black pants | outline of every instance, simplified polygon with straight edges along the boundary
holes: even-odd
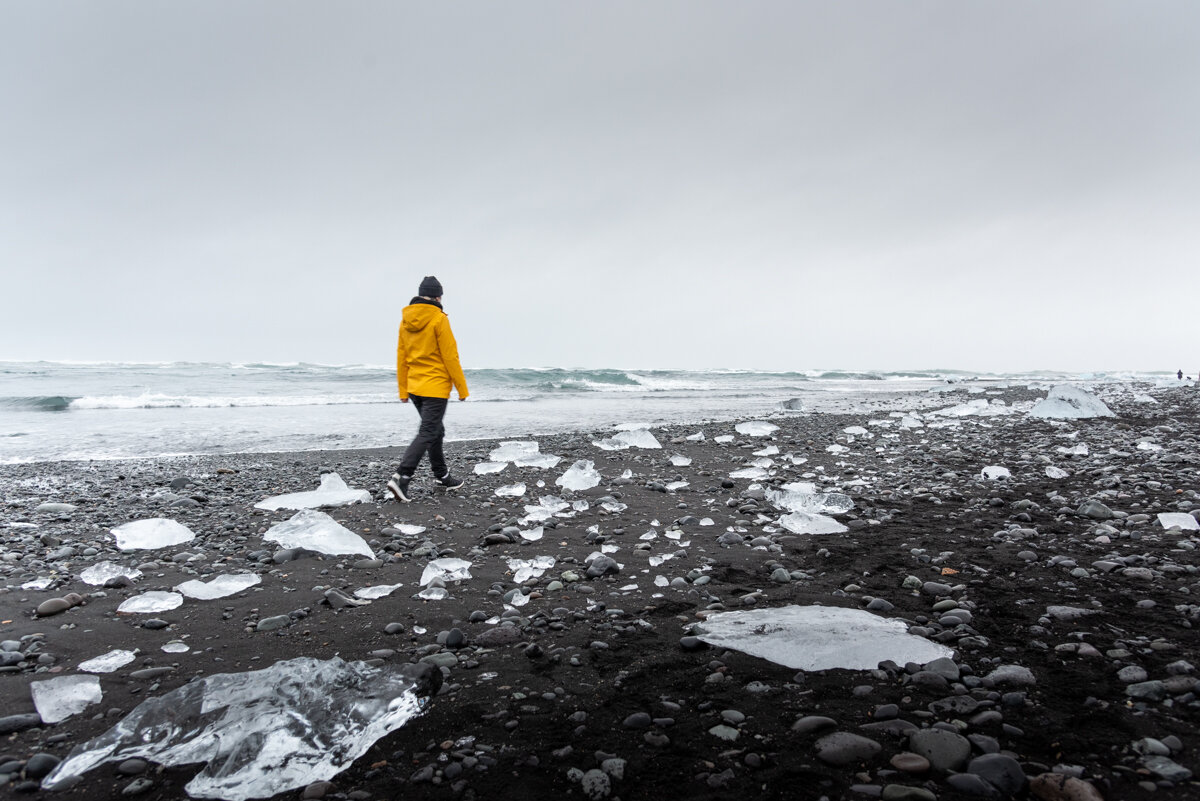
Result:
[[[404,476],[413,476],[423,456],[428,452],[430,465],[436,478],[441,478],[448,473],[443,448],[445,430],[442,421],[448,405],[448,399],[426,397],[410,394],[410,399],[420,416],[421,420],[418,431],[412,442],[404,453],[397,472]]]

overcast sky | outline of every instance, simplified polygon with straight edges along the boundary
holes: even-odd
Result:
[[[698,2],[213,2],[7,2],[0,10],[0,359],[279,361],[387,364],[393,360],[399,316],[425,274],[439,276],[465,365],[789,369],[1197,369],[1200,349],[1200,2],[1175,2]]]

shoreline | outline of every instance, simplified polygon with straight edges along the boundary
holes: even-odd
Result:
[[[1195,793],[1200,743],[1200,657],[1193,626],[1200,626],[1200,535],[1161,527],[1154,515],[1200,510],[1196,449],[1200,405],[1192,390],[1150,389],[1158,404],[1113,403],[1116,417],[1055,423],[1023,416],[925,418],[920,429],[872,412],[782,415],[768,437],[739,433],[733,420],[652,428],[661,450],[601,450],[591,443],[613,430],[448,442],[448,461],[468,482],[452,493],[432,486],[427,465],[418,470],[414,503],[401,505],[384,496],[383,485],[403,447],[0,465],[4,497],[0,640],[19,645],[0,665],[10,716],[34,713],[30,683],[78,673],[77,664],[116,648],[140,649],[135,662],[100,678],[104,701],[57,724],[16,729],[0,749],[13,762],[59,759],[136,708],[198,677],[257,669],[300,656],[440,666],[444,683],[423,714],[381,740],[328,785],[311,785],[305,797],[453,799],[580,795],[586,774],[613,799],[764,797],[968,798],[985,783],[1005,798],[1053,797],[1030,790],[1055,781],[1085,783],[1095,797],[1184,799]],[[904,624],[910,635],[954,649],[953,663],[803,671],[694,639],[691,627],[719,612],[784,609],[793,605],[850,608]],[[370,502],[323,510],[368,543],[375,558],[323,556],[279,547],[262,536],[295,513],[254,509],[267,496],[313,490],[326,468],[373,495]],[[99,765],[74,787],[38,796],[86,801],[119,797],[133,784],[148,799],[180,798],[196,767],[158,767]],[[261,576],[261,584],[230,596],[149,615],[118,613],[119,603],[150,590],[169,591],[183,581],[245,571]],[[796,481],[850,497],[854,508],[831,515],[845,531],[806,535],[789,530],[770,493]],[[179,520],[197,539],[156,551],[117,551],[109,528],[155,515]],[[482,476],[471,471],[502,440],[531,439],[562,460],[552,469],[508,467]],[[447,582],[445,600],[415,599],[424,569],[437,557],[470,560],[471,579]],[[143,570],[141,578],[124,587],[92,587],[78,579],[82,569],[105,560]],[[523,524],[524,507],[549,494],[588,506]],[[570,491],[554,483],[577,460],[591,461],[602,479],[594,488]],[[517,583],[509,559],[555,558],[545,574]],[[367,605],[344,605],[357,588],[404,584]],[[587,576],[590,555],[607,549],[619,568],[609,575]],[[74,591],[85,603],[40,617],[34,609]],[[1041,394],[1011,387],[980,398],[1022,403]],[[984,466],[1006,466],[1010,479],[979,478]],[[769,459],[761,479],[729,477]],[[524,497],[498,497],[494,490],[520,482]],[[72,504],[73,511],[36,512],[45,501]],[[38,576],[52,580],[45,590],[19,589]],[[938,394],[928,406],[950,406],[962,397]],[[9,773],[9,790],[37,779]],[[188,644],[187,653],[163,653],[172,640]],[[541,525],[541,539],[520,536]],[[1050,479],[1046,466],[1070,473]]]

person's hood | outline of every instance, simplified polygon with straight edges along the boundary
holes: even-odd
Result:
[[[444,315],[441,305],[436,302],[417,297],[408,306],[404,307],[402,315],[402,323],[405,329],[411,333],[416,333],[421,331],[440,316]]]

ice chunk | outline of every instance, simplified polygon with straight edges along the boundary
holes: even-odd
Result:
[[[28,581],[20,585],[21,589],[28,590],[45,590],[54,583],[55,578],[51,577],[40,577],[36,579]]]
[[[1163,450],[1162,446],[1150,441],[1143,440],[1138,442],[1137,446],[1137,450],[1153,452],[1157,452]]]
[[[779,524],[789,531],[796,534],[831,534],[847,532],[848,528],[833,518],[824,515],[803,511],[797,511],[779,518]]]
[[[207,583],[196,580],[185,582],[175,587],[177,591],[188,597],[201,600],[211,600],[225,597],[235,594],[258,584],[263,580],[256,574],[246,573],[244,574],[221,574]]]
[[[514,572],[513,581],[518,584],[543,575],[547,569],[553,568],[556,563],[555,558],[550,556],[538,556],[531,560],[508,559],[508,568]]]
[[[643,428],[621,431],[609,439],[592,443],[596,446],[606,450],[618,450],[632,447],[644,449],[661,449],[661,445],[651,432]]]
[[[509,604],[513,607],[521,607],[527,605],[531,599],[530,596],[525,594],[519,590],[516,590],[510,597]]]
[[[539,453],[539,444],[535,441],[502,441],[489,455],[489,459],[493,462],[509,462],[522,457]]]
[[[1002,403],[990,403],[982,398],[950,407],[933,411],[928,414],[949,417],[960,417],[977,416],[988,417],[1012,414],[1016,410]]]
[[[746,421],[735,425],[735,431],[747,436],[758,437],[769,436],[779,428],[778,426],[768,422],[762,421]]]
[[[44,724],[58,723],[84,710],[87,706],[100,703],[102,699],[102,693],[99,678],[95,676],[85,676],[74,675],[55,678],[44,681],[35,681],[30,684],[31,695],[36,709]]]
[[[837,455],[838,454],[844,453],[850,450],[848,447],[835,443],[829,445],[825,448],[826,452]]]
[[[670,456],[670,463],[674,466],[679,467],[691,465],[692,459],[686,456],[679,454],[674,454]]]
[[[556,484],[570,490],[581,491],[593,488],[599,484],[601,480],[600,473],[594,469],[594,462],[587,460],[578,460],[561,476],[555,482]]]
[[[485,462],[474,465],[474,474],[479,475],[498,473],[507,468],[508,462]]]
[[[780,449],[774,445],[770,445],[759,450],[753,452],[753,455],[761,457],[768,457],[777,455],[780,453]]]
[[[185,653],[190,651],[190,647],[185,643],[179,640],[175,640],[164,644],[161,648],[162,651],[166,653]]]
[[[520,535],[523,540],[531,542],[541,540],[544,535],[544,526],[537,526],[537,527],[527,530],[520,531]]]
[[[689,482],[685,481],[673,481],[665,484],[665,489],[669,492],[675,492],[688,486],[689,486]]]
[[[700,431],[696,433],[685,437],[685,440],[690,441],[705,441],[705,435],[703,431]]]
[[[1011,472],[1008,468],[993,465],[984,467],[981,471],[981,478],[987,480],[999,480],[1011,478]]]
[[[1114,413],[1096,396],[1078,387],[1071,385],[1057,385],[1050,389],[1046,398],[1039,402],[1029,411],[1028,415],[1035,418],[1080,419],[1100,417],[1115,417]]]
[[[1193,531],[1200,530],[1200,524],[1195,517],[1187,513],[1158,513],[1157,518],[1158,521],[1164,529],[1169,529],[1173,527],[1177,527],[1186,531]]]
[[[463,559],[446,557],[432,560],[425,567],[420,582],[420,586],[425,586],[435,579],[440,579],[444,581],[460,581],[472,578],[470,571],[472,563]]]
[[[124,576],[131,580],[136,580],[142,576],[142,572],[136,568],[124,567],[108,561],[103,561],[84,570],[80,573],[80,579],[89,585],[101,586],[113,578]]]
[[[403,584],[398,583],[391,585],[378,585],[358,589],[354,592],[354,596],[361,599],[372,600],[388,596],[397,589],[403,587]]]
[[[605,501],[601,504],[601,508],[613,514],[614,514],[624,511],[628,508],[627,504],[613,500],[611,501]]]
[[[809,671],[833,669],[874,670],[881,661],[889,660],[902,665],[909,662],[923,664],[942,657],[952,657],[953,650],[921,637],[908,634],[904,622],[879,617],[867,611],[834,607],[785,606],[774,608],[718,613],[709,617],[694,630],[700,639],[718,647],[734,649],[794,669]]]
[[[1157,404],[1158,402],[1150,395],[1143,393],[1138,393],[1132,398],[1133,402],[1143,404]]]
[[[248,673],[218,674],[196,679],[165,695],[146,700],[104,735],[76,747],[41,784],[45,790],[61,789],[100,764],[140,758],[169,767],[198,763],[208,763],[184,788],[191,797],[242,800],[272,796],[333,778],[379,740],[419,714],[441,684],[441,671],[426,665],[347,663],[336,657],[327,661],[301,657]]]
[[[526,486],[523,482],[515,484],[499,487],[493,491],[495,495],[501,497],[522,497],[526,491]]]
[[[713,442],[720,444],[724,444],[731,443],[734,439],[734,435],[721,435],[713,437]]]
[[[1074,456],[1085,456],[1089,455],[1089,447],[1085,444],[1082,443],[1069,448],[1062,446],[1056,447],[1056,452],[1063,455]]]
[[[183,596],[177,593],[160,591],[149,591],[142,594],[128,599],[118,606],[117,611],[123,613],[131,613],[144,614],[168,611],[178,608],[183,604]]]
[[[753,466],[738,469],[729,473],[730,478],[742,478],[756,480],[768,478],[770,474],[766,469],[759,467]]]
[[[418,592],[413,597],[425,600],[443,600],[449,597],[449,591],[441,587],[428,587]]]
[[[350,489],[337,473],[321,475],[319,488],[313,491],[294,493],[270,497],[256,504],[255,508],[266,510],[293,509],[297,510],[348,505],[361,502],[366,503],[371,501],[371,494],[365,490]]]
[[[581,499],[576,499],[571,505],[571,507],[574,511],[579,512],[587,511],[590,507],[588,501]]]
[[[190,529],[174,520],[162,518],[154,518],[127,523],[110,530],[116,539],[116,547],[121,550],[146,549],[155,549],[167,547],[190,541],[196,536]]]
[[[817,493],[813,485],[806,482],[797,482],[785,486],[783,491],[767,490],[765,494],[766,500],[781,510],[792,512],[801,511],[815,513],[838,514],[846,512],[855,507],[853,499],[842,493]]]
[[[865,436],[869,434],[868,430],[864,427],[855,425],[856,426],[850,426],[843,429],[843,433],[856,436]]]
[[[304,509],[288,520],[272,526],[264,536],[264,540],[278,543],[285,548],[299,548],[329,555],[344,555],[355,554],[373,559],[374,554],[363,538],[341,525],[326,513]]]
[[[517,467],[530,467],[542,469],[552,469],[561,461],[561,457],[555,455],[538,453],[519,457],[513,461]]]
[[[405,536],[415,536],[425,532],[427,527],[410,524],[398,523],[393,527]]]
[[[136,659],[136,653],[132,651],[119,649],[82,662],[78,666],[79,670],[90,673],[112,673]]]
[[[539,505],[525,505],[527,516],[522,520],[523,524],[530,522],[540,522],[548,519],[558,513],[569,508],[569,504],[555,496],[542,496],[539,500]]]
[[[1046,467],[1044,472],[1046,476],[1052,479],[1062,479],[1070,476],[1069,472],[1060,468],[1051,465]]]

